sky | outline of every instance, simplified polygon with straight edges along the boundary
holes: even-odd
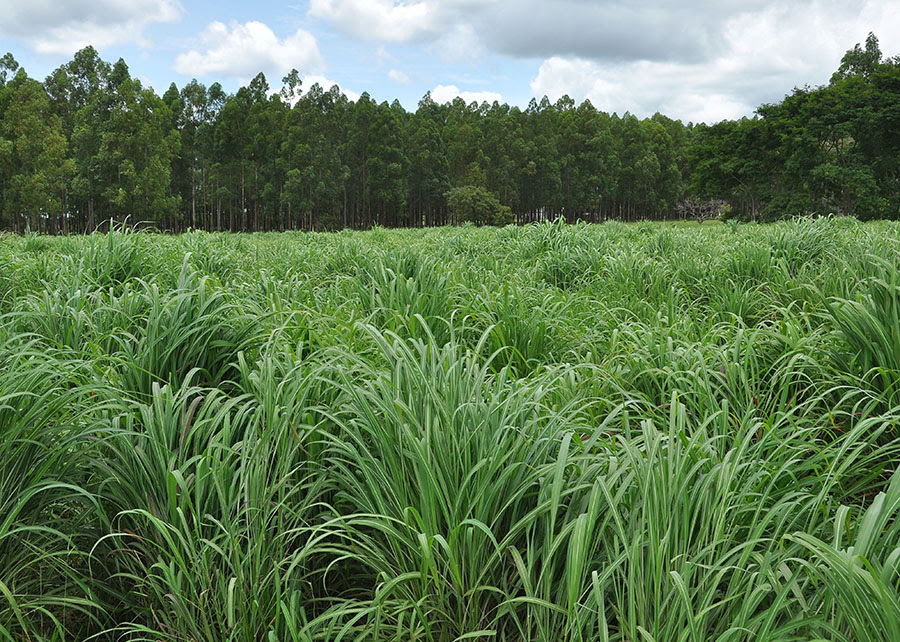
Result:
[[[161,94],[174,81],[180,88],[194,77],[207,85],[217,81],[232,92],[262,70],[275,92],[290,69],[298,68],[306,86],[338,84],[352,100],[365,91],[376,101],[399,99],[411,111],[428,90],[439,103],[461,96],[467,101],[498,101],[525,107],[532,97],[588,99],[600,110],[646,116],[658,112],[688,122],[711,122],[751,115],[758,105],[779,101],[795,87],[825,85],[845,51],[874,31],[886,56],[900,55],[900,0],[739,0],[296,0],[284,2],[261,0],[0,0],[0,54],[9,50],[33,77],[42,78],[91,43],[107,61],[124,58],[133,74]]]

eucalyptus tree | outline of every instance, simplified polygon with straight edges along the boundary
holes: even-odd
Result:
[[[120,59],[114,66],[110,75],[110,85],[112,100],[109,105],[106,125],[101,136],[98,154],[106,182],[103,192],[109,214],[118,220],[147,221],[177,232],[180,226],[177,214],[180,197],[172,193],[171,186],[172,162],[180,148],[180,136],[174,126],[172,114],[166,103],[151,90],[143,88],[139,80],[131,77],[125,63]]]
[[[24,70],[19,70],[14,78],[0,89],[0,177],[0,201],[3,217],[16,231],[28,226],[33,230],[54,233],[60,224],[64,225],[65,217],[61,209],[64,200],[65,184],[72,170],[72,162],[66,159],[67,144],[59,117],[52,112],[48,96],[38,81],[28,78]]]
[[[428,94],[419,104],[419,108],[408,121],[409,177],[409,223],[414,226],[431,225],[442,220],[441,212],[444,205],[444,194],[450,186],[450,166],[439,118],[436,114],[435,104]]]

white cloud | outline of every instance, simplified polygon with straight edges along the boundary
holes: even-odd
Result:
[[[575,55],[588,58],[661,59],[697,58],[720,43],[719,27],[725,18],[775,0],[720,0],[710,8],[708,0],[690,0],[676,5],[666,0],[648,0],[637,5],[626,0],[311,0],[309,15],[329,21],[337,30],[356,38],[383,42],[433,44],[439,53],[469,56],[487,50],[523,57],[559,55]]]
[[[327,20],[340,31],[354,38],[391,43],[414,43],[427,45],[429,49],[449,61],[472,60],[482,55],[485,51],[481,36],[465,17],[479,13],[487,5],[498,2],[494,0],[311,0],[309,14],[314,17]],[[378,52],[378,62],[381,66],[389,56],[382,46]]]
[[[208,25],[198,37],[203,46],[203,50],[192,50],[177,56],[174,68],[178,73],[188,76],[222,75],[244,79],[254,76],[261,71],[270,74],[282,74],[295,67],[302,72],[317,73],[324,69],[324,63],[314,36],[302,29],[283,39],[279,39],[265,23],[254,21],[245,23],[231,22],[229,26],[217,21]]]
[[[434,0],[421,0],[417,2],[396,2],[392,0],[311,0],[309,12],[312,16],[328,20],[340,28],[344,32],[359,38],[396,43],[408,42],[439,33],[438,6]]]
[[[392,81],[399,84],[409,84],[410,80],[408,74],[396,69],[391,69],[388,73],[388,78]]]
[[[346,95],[348,99],[354,102],[360,98],[360,94],[356,92],[340,86],[340,84],[322,75],[309,75],[302,77],[302,86],[304,90],[307,90],[315,84],[318,84],[323,90],[328,91],[332,86],[337,85],[339,86],[342,93]]]
[[[474,61],[480,58],[486,53],[487,49],[480,36],[472,26],[467,24],[457,24],[442,34],[430,44],[428,48],[440,55],[443,60],[450,62],[459,62]]]
[[[671,117],[698,122],[708,122],[748,115],[755,106],[716,90],[716,80],[722,81],[722,76],[710,77],[710,73],[722,74],[718,69],[702,67],[692,68],[666,63],[641,62],[624,65],[605,65],[586,60],[554,57],[544,61],[531,85],[532,94],[537,97],[547,95],[553,102],[565,94],[578,101],[589,99],[598,110],[622,114],[626,111],[644,117],[658,111]]]
[[[735,44],[734,37],[745,39],[744,32],[735,33],[733,25],[765,23],[773,14],[787,21],[777,25],[778,29],[802,32],[807,54],[811,51],[830,50],[835,43],[843,52],[847,40],[862,31],[863,38],[870,29],[893,39],[900,5],[896,0],[685,0],[676,4],[668,0],[646,0],[637,4],[626,0],[311,0],[309,15],[326,20],[343,33],[369,41],[434,45],[439,52],[456,47],[458,54],[474,49],[527,58],[568,57],[604,62],[642,61],[696,63],[711,59]],[[754,43],[761,54],[773,50],[790,50],[797,42],[771,40]]]
[[[396,61],[398,59],[396,57],[389,53],[384,45],[379,45],[376,51],[376,59],[378,67],[381,68],[387,63]]]
[[[754,12],[746,12],[729,19],[722,27],[723,40],[728,44],[706,59],[694,61],[631,61],[591,60],[579,57],[553,56],[544,60],[530,86],[533,96],[547,95],[553,101],[565,93],[577,101],[587,98],[599,109],[646,116],[658,111],[671,117],[698,122],[708,122],[751,115],[759,104],[779,101],[796,86],[825,84],[846,50],[864,39],[870,28],[885,29],[882,50],[887,54],[895,53],[900,45],[900,8],[869,2],[856,15],[837,20],[835,12],[843,11],[827,0],[804,5],[773,5]]]
[[[502,102],[502,97],[499,93],[488,91],[473,92],[471,91],[461,91],[456,85],[437,85],[431,92],[431,96],[434,101],[440,104],[452,101],[455,97],[460,97],[468,104],[475,102],[480,104],[484,102],[492,103],[495,101]]]
[[[146,46],[150,44],[144,34],[145,29],[152,24],[177,22],[184,11],[177,0],[67,0],[63,2],[51,0],[0,0],[0,37],[11,37],[23,40],[39,53],[68,55],[88,45],[92,45],[99,49],[115,44],[130,43]]]
[[[676,4],[667,0],[648,0],[638,3],[621,0],[312,0],[309,15],[329,21],[334,28],[352,37],[380,42],[417,44],[449,61],[464,61],[481,58],[488,52],[518,59],[544,61],[530,87],[536,95],[587,97],[605,109],[646,114],[659,110],[684,119],[709,120],[749,114],[761,103],[779,100],[795,86],[826,83],[844,52],[874,30],[886,55],[900,54],[900,0],[684,0]]]

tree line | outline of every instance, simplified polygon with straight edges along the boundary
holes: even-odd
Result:
[[[780,103],[759,106],[756,117],[693,127],[689,153],[692,172],[687,191],[698,196],[728,199],[735,215],[745,219],[764,220],[807,214],[848,214],[864,219],[896,218],[900,209],[900,56],[884,60],[876,37],[870,33],[865,43],[848,51],[827,86],[797,88]]]
[[[696,126],[656,114],[649,118],[600,112],[588,101],[533,99],[525,109],[504,104],[452,102],[438,105],[428,93],[411,112],[396,102],[376,102],[366,93],[353,102],[337,88],[303,87],[296,69],[282,79],[280,91],[273,91],[262,73],[230,95],[217,82],[207,87],[193,79],[180,89],[173,83],[161,97],[132,76],[123,59],[111,64],[87,46],[41,82],[28,76],[10,53],[0,59],[0,228],[61,233],[89,231],[111,221],[149,225],[175,232],[187,229],[246,231],[443,225],[469,220],[479,223],[526,222],[561,217],[594,221],[680,218],[691,213],[690,203],[725,202],[731,216],[759,220],[811,213],[844,213],[867,218],[896,216],[900,205],[900,59],[883,59],[874,35],[848,52],[828,86],[797,89],[780,103],[760,106],[755,117]]]

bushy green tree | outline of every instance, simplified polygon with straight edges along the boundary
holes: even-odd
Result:
[[[452,188],[446,193],[449,209],[459,222],[471,222],[477,225],[505,225],[513,222],[514,218],[510,209],[500,203],[496,196],[484,188],[479,186],[468,185]]]
[[[18,230],[27,225],[34,230],[54,232],[61,213],[62,194],[73,165],[66,158],[67,141],[62,131],[60,119],[51,112],[49,98],[40,83],[28,77],[21,69],[12,81],[1,89],[3,108],[0,123],[0,174],[3,178],[0,186],[3,216],[7,223]]]

